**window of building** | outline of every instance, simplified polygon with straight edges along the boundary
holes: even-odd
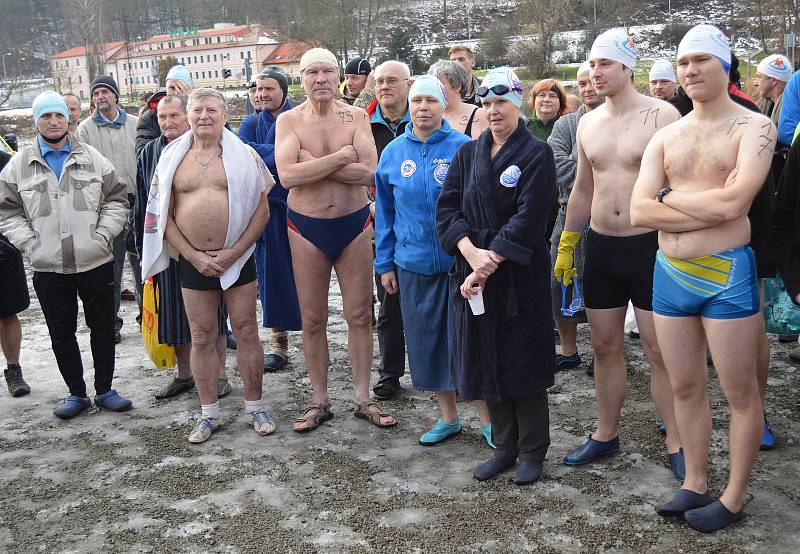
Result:
[[[198,63],[197,60],[197,56],[194,56],[194,62],[195,64]]]
[[[84,99],[84,91],[82,90],[79,91],[80,97],[82,99]]]
[[[82,84],[82,76],[80,75],[79,74],[78,79],[79,84]]]
[[[202,78],[205,79],[205,71],[203,71],[202,73],[201,71]]]
[[[199,72],[195,72],[195,79],[199,79],[200,78],[199,76]]]
[[[221,37],[219,36],[215,37],[217,38],[216,42],[219,43],[221,42]]]
[[[244,52],[242,51],[240,51],[240,59],[244,59],[245,55],[244,57]]]
[[[72,81],[72,77],[70,76],[68,76],[68,84],[70,87],[71,89]]]
[[[80,67],[80,59],[78,58],[76,58],[76,66]]]
[[[69,67],[69,60],[67,60],[69,59],[65,60],[65,67]]]
[[[213,57],[213,61],[216,62],[217,60],[217,54],[214,54]]]
[[[215,78],[219,78],[219,74],[218,70],[215,70],[214,73]]]
[[[128,79],[126,77],[124,80],[124,83],[127,87],[128,83]]]

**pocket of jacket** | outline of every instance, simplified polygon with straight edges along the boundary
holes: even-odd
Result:
[[[99,208],[102,191],[102,182],[100,178],[87,172],[76,172],[71,175],[74,192],[73,195],[73,206],[76,211],[98,212]]]
[[[48,188],[48,180],[46,176],[42,175],[37,176],[26,179],[21,182],[18,189],[24,207],[30,219],[32,220],[48,216],[52,213],[52,208],[50,196]]]

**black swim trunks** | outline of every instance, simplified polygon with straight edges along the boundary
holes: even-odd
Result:
[[[178,264],[181,287],[194,290],[222,290],[219,278],[207,277],[203,275],[186,259],[180,256]],[[242,268],[238,279],[230,288],[242,286],[255,281],[257,277],[254,256],[251,255]]]
[[[606,236],[589,229],[587,239],[583,286],[585,308],[594,309],[606,309],[626,307],[629,300],[638,308],[652,312],[652,295],[654,266],[658,247],[658,233],[654,231],[639,235],[624,237]]]
[[[0,287],[3,291],[0,295],[0,319],[12,316],[21,312],[28,308],[30,304],[29,294],[22,254],[0,233]]]

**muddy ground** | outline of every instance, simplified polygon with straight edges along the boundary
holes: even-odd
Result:
[[[0,407],[0,551],[7,552],[463,552],[797,552],[800,548],[800,450],[797,439],[800,428],[800,371],[787,361],[788,346],[774,343],[768,399],[769,416],[780,441],[776,450],[759,454],[752,481],[746,521],[713,536],[700,535],[681,523],[666,523],[654,513],[654,506],[669,498],[678,486],[666,465],[665,451],[656,428],[658,417],[649,398],[649,370],[637,340],[625,339],[631,390],[622,416],[622,454],[584,468],[569,468],[559,463],[567,451],[583,442],[594,421],[594,385],[581,369],[558,374],[551,396],[552,443],[541,482],[523,488],[513,485],[513,471],[483,484],[471,479],[472,468],[492,454],[479,436],[477,416],[471,404],[459,404],[466,432],[441,446],[425,448],[416,439],[436,418],[435,404],[428,394],[413,391],[406,376],[403,398],[383,405],[401,420],[396,429],[380,430],[352,416],[350,373],[345,350],[346,331],[337,289],[331,297],[329,334],[332,345],[331,394],[335,419],[309,435],[292,433],[290,423],[310,397],[298,334],[291,337],[291,364],[288,370],[264,376],[265,399],[279,426],[273,437],[259,437],[243,421],[242,391],[232,351],[227,361],[235,392],[221,401],[225,426],[204,445],[190,445],[186,438],[199,403],[194,391],[168,401],[155,400],[152,393],[168,379],[168,372],[153,369],[146,360],[135,330],[132,302],[125,303],[123,341],[118,347],[116,388],[135,402],[135,409],[123,415],[93,409],[71,421],[59,421],[50,411],[67,393],[52,356],[47,330],[36,298],[22,317],[24,336],[22,363],[33,394],[16,400],[4,394]],[[712,490],[719,492],[726,480],[728,411],[713,378]],[[590,354],[587,329],[580,330],[580,353]],[[81,325],[79,343],[88,352],[88,332]]]

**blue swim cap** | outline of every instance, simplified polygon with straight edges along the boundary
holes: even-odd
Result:
[[[32,104],[34,123],[38,125],[38,120],[44,115],[48,113],[59,113],[69,120],[69,110],[62,96],[54,91],[48,91],[38,95],[34,100]]]

